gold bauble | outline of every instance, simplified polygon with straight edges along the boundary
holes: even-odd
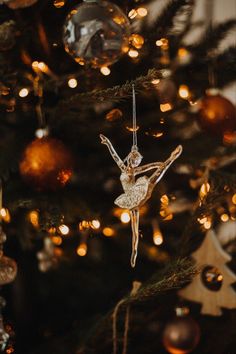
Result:
[[[64,186],[69,180],[72,174],[73,166],[73,159],[71,154],[64,144],[60,140],[49,137],[45,137],[43,138],[33,140],[25,149],[19,166],[21,175],[24,181],[30,184],[30,185],[38,190],[54,190]]]
[[[207,94],[201,101],[200,106],[199,125],[205,130],[210,133],[220,135],[224,135],[224,133],[234,131],[236,128],[236,110],[233,104],[227,99],[219,94],[211,95],[213,94]]]
[[[167,324],[163,334],[163,343],[165,348],[169,353],[174,354],[185,354],[189,353],[193,351],[197,345],[200,339],[200,330],[199,326],[196,321],[189,316],[184,317],[180,316],[182,317],[177,317]]]

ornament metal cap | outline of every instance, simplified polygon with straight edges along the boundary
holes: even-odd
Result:
[[[176,316],[179,317],[184,317],[188,315],[190,311],[188,307],[181,306],[183,307],[176,307],[175,312],[176,312]]]

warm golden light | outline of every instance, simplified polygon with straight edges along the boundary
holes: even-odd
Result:
[[[129,11],[128,16],[130,19],[134,19],[137,15],[137,11],[134,9],[133,9]]]
[[[137,34],[132,34],[130,37],[130,41],[133,46],[137,49],[143,48],[142,47],[144,43],[144,39],[141,35]]]
[[[235,193],[232,197],[232,203],[236,205],[236,195]]]
[[[43,62],[39,62],[38,64],[38,68],[43,72],[47,71],[48,69],[47,65]]]
[[[163,237],[160,231],[155,231],[153,235],[153,240],[154,244],[158,246],[162,244],[163,242]]]
[[[210,190],[210,184],[208,183],[203,183],[201,186],[199,194],[201,199],[205,197]]]
[[[34,69],[38,69],[39,62],[38,61],[34,61],[33,63],[32,61],[32,68]]]
[[[19,92],[19,96],[22,98],[27,97],[29,93],[29,90],[26,88],[22,88]]]
[[[209,229],[210,229],[212,224],[210,220],[207,220],[204,224],[204,228],[208,230]]]
[[[68,235],[70,230],[68,226],[64,224],[63,224],[58,227],[60,228],[58,228],[62,235]]]
[[[229,219],[229,215],[225,213],[221,215],[221,218],[222,222],[227,222]]]
[[[161,47],[163,47],[163,49],[168,49],[169,45],[169,43],[168,39],[164,38],[162,38],[156,41],[156,46]]]
[[[160,79],[155,79],[151,81],[153,85],[158,85],[160,83]]]
[[[48,136],[49,131],[48,130],[47,128],[40,128],[35,131],[35,136],[40,139],[44,137]]]
[[[108,67],[104,66],[100,68],[100,72],[105,76],[106,76],[110,75],[111,71]]]
[[[115,233],[114,229],[113,229],[109,227],[105,227],[103,230],[103,232],[104,236],[109,237],[111,237],[115,235]]]
[[[165,194],[161,196],[163,197],[160,198],[161,203],[168,205],[169,201],[169,197]]]
[[[54,0],[54,3],[53,3],[56,8],[60,8],[64,6],[65,5],[65,1],[63,0]]]
[[[186,57],[189,53],[189,51],[185,48],[182,47],[178,49],[178,55],[181,59],[182,58]]]
[[[86,220],[82,220],[79,224],[79,230],[82,231],[83,231],[90,228],[90,222]]]
[[[71,88],[76,88],[78,84],[77,80],[74,78],[70,78],[68,81],[68,86]]]
[[[120,219],[122,223],[129,223],[130,221],[130,215],[128,211],[123,211],[120,216]]]
[[[129,57],[133,58],[137,58],[139,54],[137,50],[132,49],[131,48],[128,52]]]
[[[101,225],[99,220],[92,220],[91,223],[91,227],[94,229],[99,229]]]
[[[87,245],[86,243],[82,243],[78,246],[77,251],[78,256],[82,256],[80,257],[86,256],[87,252]]]
[[[179,88],[178,92],[180,97],[184,99],[188,99],[190,96],[190,92],[188,86],[184,85],[181,85]]]
[[[0,217],[4,222],[9,223],[11,220],[11,218],[9,210],[6,208],[1,208],[0,211]]]
[[[199,223],[203,225],[206,221],[207,223],[207,217],[201,217],[203,218],[199,218],[197,219]]]
[[[59,236],[52,236],[51,239],[54,244],[58,246],[62,244],[62,238]]]
[[[40,227],[39,226],[39,215],[38,211],[34,210],[30,212],[29,215],[29,220],[32,225],[36,228]]]
[[[143,17],[147,16],[148,12],[148,10],[146,8],[142,7],[141,7],[136,10],[138,15],[141,17]]]
[[[161,112],[166,112],[172,110],[173,107],[171,103],[163,103],[165,104],[160,104],[160,108]]]

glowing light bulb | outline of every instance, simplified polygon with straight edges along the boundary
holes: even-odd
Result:
[[[222,222],[226,222],[230,219],[229,218],[228,214],[225,213],[221,215],[221,218]]]
[[[68,81],[68,86],[71,88],[76,88],[78,84],[77,80],[74,78],[70,78]]]
[[[160,104],[160,108],[161,112],[166,112],[172,110],[173,107],[171,103],[163,103],[165,104]]]
[[[236,195],[235,193],[232,197],[232,203],[236,205]]]
[[[22,98],[27,97],[29,93],[29,90],[26,88],[22,88],[19,92],[19,96]]]
[[[102,68],[101,66],[100,72],[105,76],[106,76],[110,75],[111,71],[108,67],[104,66]]]
[[[47,71],[48,67],[47,66],[44,62],[39,62],[38,64],[38,68],[42,71],[44,72]]]
[[[9,223],[11,220],[11,218],[9,210],[6,208],[1,208],[0,211],[0,219],[2,218],[3,221],[7,223]]]
[[[103,230],[103,232],[104,236],[109,237],[111,237],[115,235],[115,233],[114,229],[113,229],[109,227],[105,227]]]
[[[78,246],[77,251],[78,256],[82,256],[80,257],[86,256],[87,252],[87,245],[86,243],[82,243]]]
[[[58,246],[62,244],[62,238],[59,236],[52,236],[51,239],[54,244]]]
[[[133,9],[129,11],[128,16],[130,19],[134,19],[137,15],[138,14],[136,10],[134,9]]]
[[[205,197],[210,190],[210,184],[208,183],[203,183],[201,186],[199,194],[201,199]]]
[[[137,34],[132,34],[130,37],[130,41],[133,46],[138,49],[142,48],[142,47],[144,43],[144,39],[141,35]]]
[[[128,211],[125,211],[121,213],[120,218],[121,222],[124,223],[129,223],[130,221],[130,215]]]
[[[160,83],[160,79],[155,79],[153,80],[152,81],[153,86],[154,85],[158,85]]]
[[[65,5],[65,1],[61,0],[54,0],[54,4],[53,2],[54,6],[54,7],[59,8],[63,7]]]
[[[62,235],[67,235],[68,234],[70,230],[68,226],[64,224],[63,224],[59,226],[59,231],[60,231]]]
[[[36,228],[40,227],[39,226],[39,215],[38,211],[34,210],[30,212],[29,215],[29,220],[32,225]]]
[[[138,51],[133,49],[130,49],[128,52],[129,57],[133,58],[137,58],[139,55]]]
[[[48,136],[49,133],[48,128],[40,128],[35,131],[35,136],[39,139],[43,138],[44,137]]]
[[[184,85],[181,85],[179,88],[178,92],[180,97],[184,99],[188,99],[190,96],[190,94],[188,86]]]
[[[210,229],[212,224],[210,220],[206,220],[208,221],[204,222],[204,228],[208,230],[209,229]]]
[[[91,223],[91,227],[94,229],[99,229],[101,225],[99,220],[92,220]]]
[[[141,17],[143,17],[147,16],[148,12],[148,10],[146,8],[142,7],[141,7],[136,10],[138,15]]]
[[[153,235],[153,241],[156,246],[157,244],[157,246],[162,244],[163,242],[163,237],[160,231],[155,231]]]

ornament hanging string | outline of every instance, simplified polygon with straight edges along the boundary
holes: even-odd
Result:
[[[114,309],[112,316],[113,339],[113,354],[117,354],[117,318],[119,310],[122,304],[126,303],[126,299],[121,299],[117,304]],[[124,330],[123,341],[123,345],[122,354],[127,354],[128,334],[129,329],[130,313],[130,305],[128,304],[126,309],[125,318]],[[141,282],[135,281],[134,280],[130,294],[131,297],[136,295],[138,291],[141,286]]]
[[[137,150],[138,150],[137,141],[137,126],[136,109],[136,99],[135,90],[135,86],[136,85],[132,84],[132,95],[133,115],[132,120],[133,118],[133,142],[132,151]]]

